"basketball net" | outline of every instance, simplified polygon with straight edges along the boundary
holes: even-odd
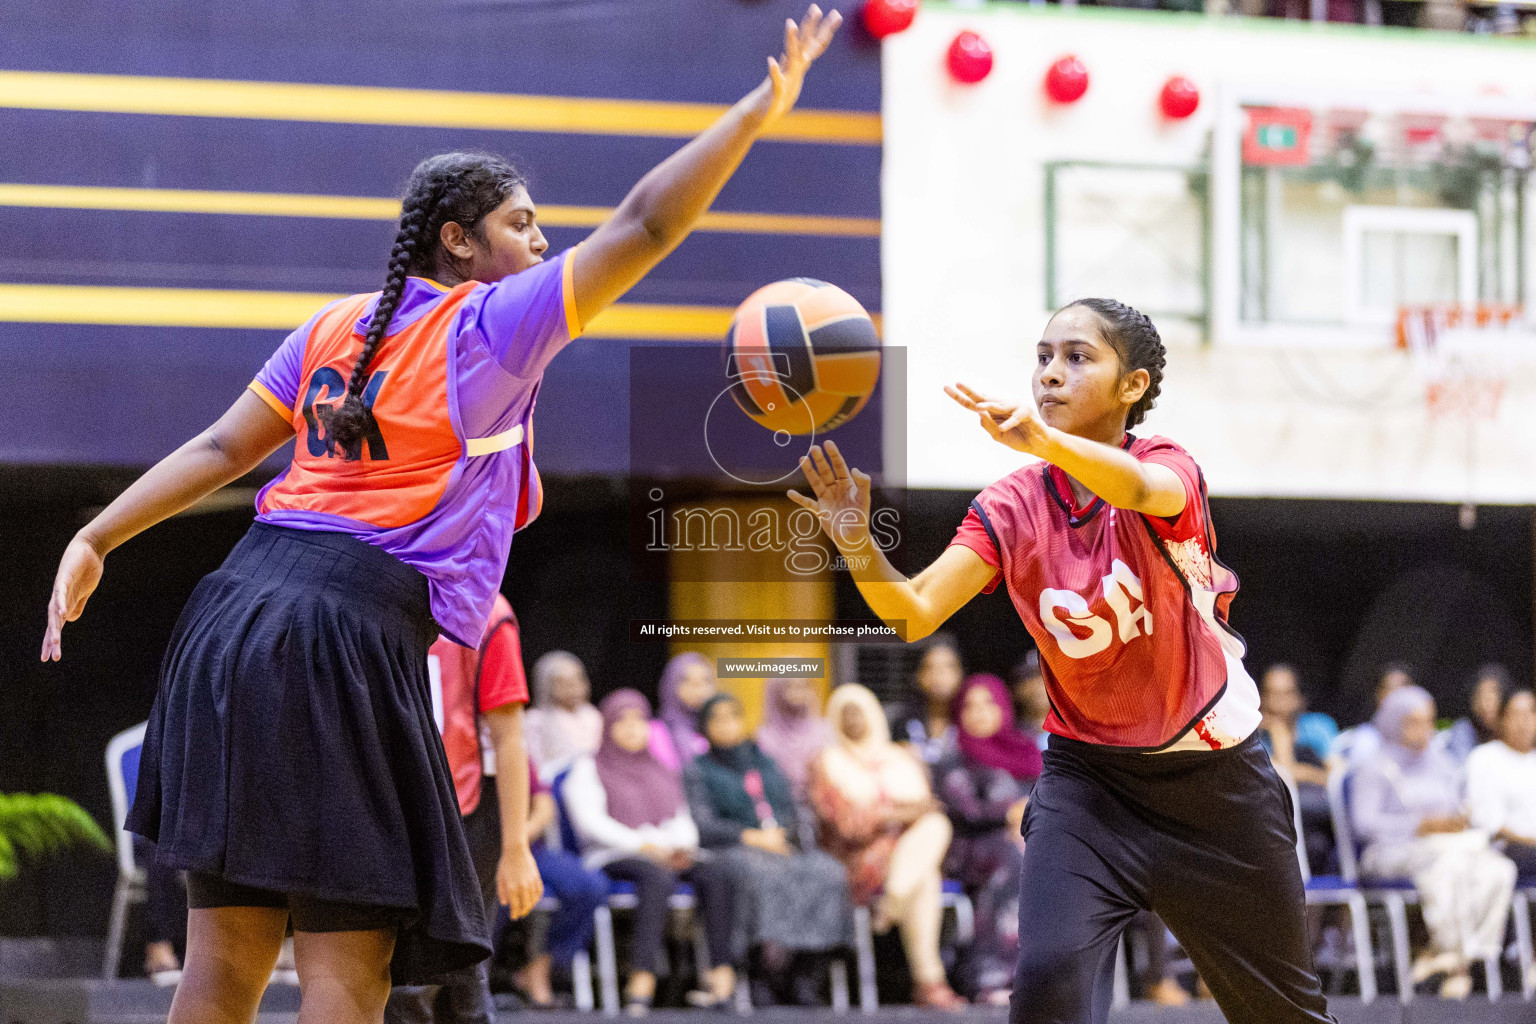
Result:
[[[1397,345],[1412,355],[1416,369],[1424,383],[1424,402],[1430,420],[1459,419],[1468,422],[1496,420],[1508,383],[1508,358],[1522,343],[1531,347],[1521,306],[1488,304],[1471,307],[1440,305],[1403,307],[1397,322]]]

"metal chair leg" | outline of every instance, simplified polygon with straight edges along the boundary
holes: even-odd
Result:
[[[1397,977],[1399,1001],[1409,1003],[1414,995],[1410,959],[1408,925],[1405,901],[1400,893],[1389,892],[1382,899],[1387,912],[1393,948],[1394,965]]]
[[[120,876],[115,887],[113,900],[105,946],[102,976],[104,980],[115,980],[118,976],[128,910],[133,899],[133,885],[129,879]]]
[[[1485,982],[1488,1000],[1495,1003],[1502,997],[1503,991],[1502,969],[1501,965],[1502,955],[1502,942],[1501,951],[1484,956]]]
[[[620,1011],[620,1001],[614,936],[611,910],[606,906],[600,906],[594,910],[595,942],[597,954],[602,1013],[607,1016],[617,1016]]]
[[[1122,1009],[1130,1005],[1128,953],[1125,935],[1123,931],[1116,941],[1115,950],[1114,974],[1111,1007],[1115,1009]]]
[[[835,1014],[847,1014],[850,1004],[848,975],[846,962],[840,953],[831,960],[829,967],[832,1009]]]
[[[1536,971],[1532,970],[1533,960],[1536,960],[1536,952],[1533,947],[1529,900],[1526,894],[1517,890],[1513,895],[1511,906],[1511,913],[1513,918],[1517,949],[1520,960],[1521,993],[1524,999],[1530,1000],[1536,990]]]
[[[873,1015],[878,1009],[878,998],[870,913],[868,907],[855,907],[853,912],[857,968],[859,979],[860,1012]]]
[[[954,905],[956,917],[956,937],[959,944],[963,946],[969,946],[974,941],[974,906],[968,897],[962,894],[955,900]]]
[[[594,1008],[592,981],[591,957],[586,949],[577,951],[571,963],[574,1004],[577,1010],[583,1012],[591,1012]]]
[[[1356,957],[1358,980],[1362,1003],[1372,1003],[1378,996],[1373,944],[1371,938],[1368,910],[1365,900],[1359,893],[1352,893],[1345,907],[1350,917],[1350,924]]]

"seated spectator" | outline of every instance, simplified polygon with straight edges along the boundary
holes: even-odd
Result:
[[[822,847],[842,861],[848,872],[854,902],[859,905],[875,904],[872,926],[879,932],[898,925],[913,979],[915,1002],[928,1008],[954,1010],[965,1003],[948,985],[939,950],[941,918],[941,868],[953,830],[934,800],[924,768],[914,756],[891,742],[888,724],[873,693],[858,684],[844,684],[832,692],[827,713],[837,739],[812,764],[807,791],[818,821]]]
[[[1342,766],[1352,768],[1372,758],[1380,748],[1381,737],[1373,721],[1368,721],[1339,733],[1330,749],[1328,760],[1332,763],[1330,767]],[[1379,675],[1375,691],[1376,708],[1380,708],[1387,695],[1399,688],[1415,684],[1410,668],[1403,662],[1391,662],[1384,666]]]
[[[595,753],[601,740],[602,722],[600,713],[590,702],[590,683],[582,661],[570,652],[557,650],[546,653],[537,660],[533,668],[534,706],[526,714],[524,724],[528,751],[539,772],[546,778],[552,778],[577,758]]]
[[[1049,734],[1044,731],[1044,722],[1051,711],[1038,651],[1030,650],[1013,669],[1011,691],[1017,717],[1017,730],[1032,739],[1041,750],[1046,748]]]
[[[1261,704],[1260,741],[1269,753],[1276,767],[1288,773],[1296,786],[1308,859],[1315,873],[1324,873],[1333,847],[1331,816],[1327,791],[1328,772],[1322,759],[1310,748],[1302,745],[1297,738],[1297,724],[1306,706],[1295,669],[1283,663],[1270,666],[1263,675],[1260,688]]]
[[[975,907],[975,940],[967,958],[965,994],[989,1005],[1007,1005],[1017,951],[1017,887],[1023,859],[1019,832],[1025,801],[1042,768],[1042,755],[1032,739],[1014,730],[1012,701],[1004,681],[995,675],[979,674],[968,677],[955,701],[956,743],[935,769],[935,787],[955,831],[945,863],[945,874],[960,881]]]
[[[819,696],[810,679],[781,677],[768,680],[765,695],[765,718],[755,737],[759,748],[777,764],[789,782],[796,802],[804,802],[807,774],[811,763],[833,740],[832,729],[821,715]]]
[[[622,689],[608,695],[602,703],[602,742],[595,756],[576,760],[565,781],[565,803],[589,868],[600,867],[611,878],[632,883],[636,891],[635,925],[630,958],[632,969],[625,991],[626,1012],[634,1017],[649,1013],[662,960],[670,900],[681,878],[692,884],[711,952],[718,962],[701,977],[705,989],[689,993],[689,1003],[699,1006],[727,1007],[734,994],[735,973],[731,958],[734,921],[734,902],[729,870],[723,863],[699,859],[699,833],[691,816],[677,775],[649,752],[650,704],[637,690]]]
[[[1169,936],[1167,927],[1159,916],[1151,911],[1140,911],[1131,920],[1127,930],[1140,931],[1146,943],[1147,965],[1140,977],[1142,997],[1161,1007],[1181,1007],[1189,1004],[1190,996],[1177,979],[1170,975],[1168,968],[1168,954]]]
[[[527,828],[532,841],[531,848],[548,896],[556,898],[559,905],[550,915],[547,929],[542,929],[529,943],[529,961],[514,976],[514,981],[528,1003],[535,1008],[551,1008],[555,1005],[552,975],[557,972],[567,976],[574,957],[592,941],[594,929],[594,911],[606,902],[609,892],[609,881],[601,871],[586,869],[577,854],[551,846],[544,839],[555,821],[556,804],[534,767],[530,764],[530,805]]]
[[[1490,833],[1505,855],[1515,863],[1522,878],[1536,876],[1536,748],[1536,696],[1529,690],[1516,690],[1505,696],[1498,719],[1499,737],[1475,748],[1466,763],[1469,814],[1472,826]]]
[[[838,861],[822,851],[802,848],[790,784],[778,767],[748,736],[740,703],[734,696],[720,692],[705,702],[699,713],[700,729],[710,748],[683,771],[689,803],[704,846],[732,870],[740,934],[739,952],[755,948],[768,975],[769,986],[792,981],[796,1003],[813,1004],[824,963],[820,955],[851,944],[851,922],[847,873]]]
[[[1438,738],[1450,755],[1460,763],[1465,764],[1473,749],[1496,740],[1500,732],[1500,714],[1511,685],[1509,674],[1501,665],[1488,664],[1481,667],[1473,678],[1468,689],[1469,715],[1459,719]]]
[[[1363,847],[1361,873],[1368,880],[1411,878],[1419,895],[1431,946],[1413,962],[1414,983],[1442,973],[1441,996],[1464,999],[1471,989],[1470,960],[1500,953],[1516,873],[1515,864],[1490,847],[1488,833],[1471,829],[1462,807],[1458,765],[1434,744],[1434,700],[1424,689],[1409,685],[1394,690],[1383,701],[1374,719],[1381,745],[1354,773],[1351,822]]]
[[[953,740],[952,705],[963,677],[960,655],[953,642],[946,638],[934,637],[929,640],[914,674],[914,693],[909,704],[898,710],[889,721],[895,722],[894,738],[909,747],[928,766],[937,763],[944,751],[945,745]]]
[[[687,763],[707,750],[708,744],[696,730],[697,711],[718,689],[713,663],[697,652],[683,652],[669,660],[663,671],[659,687],[661,712],[658,720],[652,722],[649,743],[653,756],[674,772],[680,772]]]
[[[184,941],[188,913],[185,883],[182,872],[157,862],[154,844],[136,835],[133,839],[136,861],[146,874],[146,898],[144,971],[156,987],[174,987],[180,983],[183,971],[176,950],[177,941]]]

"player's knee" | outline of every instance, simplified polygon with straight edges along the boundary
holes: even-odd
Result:
[[[1011,1000],[1010,1024],[1034,1024],[1079,1019],[1070,1009],[1090,998],[1091,981],[1083,953],[1052,946],[1048,943],[1023,941],[1021,945]]]

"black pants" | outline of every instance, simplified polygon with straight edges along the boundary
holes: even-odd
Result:
[[[1124,753],[1053,737],[1024,821],[1026,844],[1020,902],[1020,954],[1012,1000],[1011,1024],[1103,1024],[1108,1018],[1117,938],[1138,911],[1155,910],[1176,935],[1231,1024],[1299,1024],[1331,1021],[1314,968],[1304,918],[1304,897],[1289,795],[1256,738],[1221,752]]]
[[[385,1009],[385,1024],[492,1024],[495,1019],[495,1009],[489,986],[489,960],[448,973],[439,985],[397,986],[392,990]],[[487,775],[482,781],[481,799],[476,809],[462,820],[472,859],[480,886],[493,939],[496,933],[499,909],[495,877],[501,846],[501,833],[495,779]]]
[[[632,883],[636,890],[637,902],[631,957],[632,969],[656,974],[662,973],[662,955],[670,899],[680,879],[691,884],[695,892],[697,913],[702,919],[714,967],[731,963],[734,916],[734,897],[728,869],[722,862],[699,861],[686,871],[677,873],[642,856],[610,862],[602,868],[611,878]]]

